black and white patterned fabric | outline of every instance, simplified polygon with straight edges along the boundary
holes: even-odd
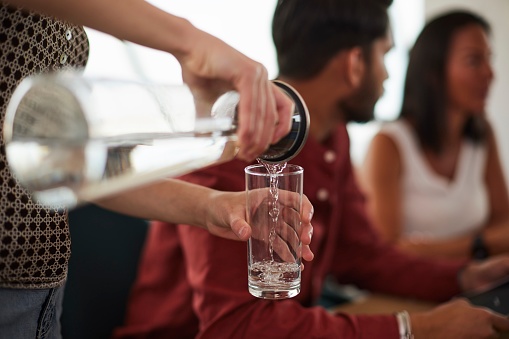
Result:
[[[0,287],[19,288],[52,288],[60,285],[65,281],[70,253],[70,237],[66,211],[40,206],[31,199],[30,193],[20,186],[9,170],[7,163],[3,133],[0,133]],[[3,127],[7,105],[11,94],[23,78],[38,72],[47,72],[69,67],[84,67],[87,61],[89,49],[88,40],[84,29],[40,15],[14,8],[0,2],[0,126]]]

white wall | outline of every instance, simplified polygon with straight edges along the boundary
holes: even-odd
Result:
[[[489,21],[492,27],[493,33],[493,64],[496,78],[493,85],[488,105],[488,116],[495,130],[497,136],[499,149],[505,170],[506,181],[509,181],[509,69],[509,0],[426,0],[425,6],[426,16],[429,17],[444,11],[459,8],[467,9],[475,11]]]
[[[243,53],[265,65],[271,77],[275,77],[277,73],[276,58],[271,36],[271,22],[276,0],[250,1],[226,0],[148,0],[154,5],[172,14],[186,18],[199,28],[220,38]],[[171,55],[130,43],[123,43],[110,36],[87,28],[91,46],[89,62],[86,69],[87,75],[132,79],[143,78],[162,83],[182,83],[179,63]],[[178,32],[168,32],[165,34],[178,34]]]

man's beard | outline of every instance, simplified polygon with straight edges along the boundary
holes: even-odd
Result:
[[[338,103],[340,111],[341,111],[345,122],[350,122],[365,123],[374,119],[374,107],[380,96],[376,82],[370,68],[368,67],[366,74],[358,90],[351,96],[349,98]]]

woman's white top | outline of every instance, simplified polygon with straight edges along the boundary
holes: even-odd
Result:
[[[453,179],[451,180],[436,173],[429,164],[420,149],[417,137],[409,125],[402,120],[386,123],[381,129],[381,133],[390,137],[395,143],[399,151],[402,170],[402,235],[407,238],[419,237],[431,239],[442,239],[451,238],[481,229],[487,220],[489,211],[487,191],[485,185],[484,176],[487,158],[486,146],[482,143],[476,144],[468,140],[462,142],[459,158]]]

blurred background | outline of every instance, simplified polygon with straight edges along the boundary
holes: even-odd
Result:
[[[112,329],[122,323],[125,304],[131,284],[135,277],[138,258],[143,245],[146,229],[146,221],[123,216],[89,205],[70,212],[70,219],[73,255],[71,259],[64,303],[63,326],[64,338],[108,338]],[[408,51],[428,17],[455,8],[464,8],[476,11],[489,21],[493,29],[493,64],[496,78],[493,85],[488,107],[488,114],[496,133],[506,177],[509,178],[509,135],[506,131],[509,124],[509,39],[509,0],[394,0],[390,13],[394,33],[395,47],[385,58],[390,77],[385,84],[385,94],[376,107],[376,121],[366,124],[350,124],[349,128],[352,140],[352,156],[355,164],[360,165],[369,142],[383,120],[392,120],[398,115],[402,98],[402,89],[406,68]],[[187,18],[196,26],[220,38],[247,55],[265,65],[271,78],[277,76],[276,58],[271,36],[271,18],[277,0],[248,1],[228,0],[151,0],[153,4],[173,14]],[[87,30],[91,46],[90,58],[86,71],[87,75],[178,84],[182,82],[179,63],[170,55],[121,41],[93,30]]]

